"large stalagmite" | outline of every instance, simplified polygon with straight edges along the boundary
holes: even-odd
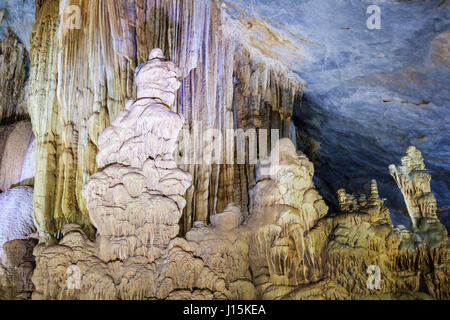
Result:
[[[165,57],[160,49],[155,49],[150,55],[149,62],[140,66],[136,74],[137,92],[137,101],[131,100],[127,103],[126,110],[120,112],[109,127],[103,131],[99,138],[100,151],[97,157],[98,168],[106,168],[91,177],[83,191],[92,221],[98,232],[97,241],[100,245],[99,254],[104,262],[114,261],[119,258],[123,260],[137,255],[146,257],[151,261],[160,255],[159,251],[165,249],[171,240],[177,236],[179,231],[178,222],[186,203],[183,197],[187,189],[191,184],[191,176],[178,169],[173,157],[178,136],[184,122],[183,118],[170,110],[175,99],[175,94],[180,85],[178,79],[180,72],[173,63],[164,61]]]

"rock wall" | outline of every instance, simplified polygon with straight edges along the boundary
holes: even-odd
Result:
[[[35,214],[39,229],[48,238],[65,224],[71,222],[81,224],[92,239],[88,210],[81,189],[97,169],[95,160],[99,147],[99,135],[123,108],[126,101],[136,95],[133,75],[138,65],[147,59],[150,48],[160,47],[179,67],[184,78],[174,109],[186,119],[185,129],[192,132],[196,127],[205,132],[207,128],[226,129],[270,128],[281,129],[281,135],[289,136],[291,132],[289,121],[293,111],[294,98],[302,93],[302,84],[299,78],[289,72],[284,62],[277,59],[276,46],[288,44],[293,51],[296,47],[290,41],[275,33],[265,24],[258,21],[233,20],[226,12],[226,6],[217,1],[143,0],[128,1],[126,6],[119,2],[102,2],[83,0],[70,1],[46,0],[41,3],[31,38],[30,58],[31,64],[29,109],[37,142],[37,163],[35,197]],[[254,183],[254,165],[209,164],[187,163],[184,167],[193,177],[193,184],[186,196],[187,203],[181,223],[181,231],[188,231],[198,219],[207,223],[210,216],[225,209],[229,202],[236,202],[247,215],[249,202],[248,187]],[[195,143],[185,142],[198,147],[179,150],[183,156],[198,159],[211,154],[214,146],[200,140]],[[251,26],[258,28],[261,39],[251,38],[248,31]],[[224,148],[223,157],[237,157],[237,153]],[[69,5],[80,7],[80,17],[68,10]]]
[[[34,138],[32,130],[32,124],[28,121],[20,121],[10,125],[0,126],[0,190],[5,191],[14,185],[18,185],[23,181],[26,185],[30,184],[30,179],[34,177],[34,169],[36,165],[35,158],[33,160],[33,142]]]

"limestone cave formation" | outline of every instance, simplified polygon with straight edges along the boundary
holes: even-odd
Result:
[[[450,206],[450,7],[446,1],[384,1],[373,8],[367,1],[297,0],[266,1],[220,0],[5,0],[0,3],[0,269],[0,300],[308,300],[427,299],[450,300],[449,220]]]

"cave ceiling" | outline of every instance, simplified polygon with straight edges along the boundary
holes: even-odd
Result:
[[[374,1],[280,0],[275,3],[270,0],[236,0],[223,2],[243,28],[243,35],[249,37],[267,37],[267,26],[278,31],[284,38],[271,39],[267,43],[271,50],[267,53],[273,58],[273,54],[304,80],[306,86],[301,106],[295,109],[294,122],[297,128],[297,146],[315,161],[317,184],[326,199],[332,201],[335,190],[344,186],[350,191],[360,191],[373,178],[378,180],[381,195],[387,198],[394,222],[408,224],[408,219],[402,212],[404,205],[401,195],[389,173],[388,164],[397,163],[409,145],[415,145],[423,152],[427,168],[432,175],[432,190],[436,194],[440,217],[447,221],[450,206],[449,177],[450,160],[449,131],[450,110],[449,75],[450,7],[447,1]],[[36,6],[33,0],[1,0],[0,9],[6,9],[0,25],[0,38],[4,37],[8,26],[28,48]],[[369,16],[366,9],[374,3],[381,8],[381,30],[369,30],[365,24]]]

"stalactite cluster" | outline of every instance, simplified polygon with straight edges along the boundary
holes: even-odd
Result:
[[[6,36],[0,44],[0,78],[2,79],[0,83],[0,124],[8,124],[28,117],[28,113],[26,105],[27,88],[26,83],[26,70],[28,59],[26,49],[13,32],[8,27]]]

